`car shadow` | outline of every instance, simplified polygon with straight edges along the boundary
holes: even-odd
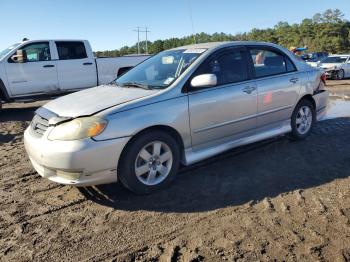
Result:
[[[0,110],[0,122],[19,121],[31,121],[34,116],[35,112],[39,106],[32,106],[30,107],[24,107],[18,108],[20,107],[12,108],[4,108]]]
[[[274,197],[280,194],[296,190],[311,188],[339,179],[348,177],[350,173],[350,118],[328,120],[318,123],[314,129],[312,135],[303,141],[292,141],[285,137],[276,138],[235,149],[190,167],[182,168],[174,182],[168,188],[150,195],[138,196],[130,192],[118,183],[78,189],[86,198],[99,204],[121,210],[135,211],[140,210],[147,210],[161,212],[200,212],[244,204],[249,202],[253,203],[268,197]]]
[[[0,144],[5,143],[7,143],[15,140],[17,136],[14,134],[1,134],[0,132]]]

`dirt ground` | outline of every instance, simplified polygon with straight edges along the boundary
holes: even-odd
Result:
[[[8,104],[0,115],[0,261],[274,261],[350,261],[350,116],[318,122],[311,136],[303,142],[291,142],[284,136],[233,150],[188,168],[183,168],[172,186],[164,191],[147,196],[135,196],[117,183],[109,185],[79,189],[71,186],[58,185],[40,177],[31,167],[23,146],[23,132],[31,119],[35,110],[42,103]],[[350,94],[350,80],[344,81],[328,81],[332,93]]]

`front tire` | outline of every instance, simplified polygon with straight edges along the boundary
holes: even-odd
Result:
[[[141,134],[132,141],[125,149],[125,151],[120,160],[119,177],[124,186],[136,194],[148,194],[166,187],[173,181],[177,173],[180,161],[180,150],[175,139],[166,133],[156,130]]]
[[[291,136],[294,140],[302,140],[309,136],[312,130],[314,124],[316,120],[316,115],[314,105],[309,101],[305,99],[302,99],[298,104],[294,110],[291,119],[291,125],[292,129]]]
[[[342,69],[338,71],[337,74],[337,79],[339,80],[343,80],[345,75],[345,73],[343,69]]]

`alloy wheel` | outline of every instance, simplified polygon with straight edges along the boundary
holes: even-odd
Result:
[[[306,134],[310,129],[312,124],[312,110],[307,106],[302,106],[299,110],[296,117],[296,123],[297,131],[302,135]]]
[[[166,143],[159,141],[155,141],[148,144],[141,149],[136,158],[135,165],[135,173],[138,180],[142,183],[149,186],[153,186],[158,184],[165,180],[169,174],[171,170],[173,162],[173,155],[170,148]]]

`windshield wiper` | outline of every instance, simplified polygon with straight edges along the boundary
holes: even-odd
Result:
[[[151,86],[143,84],[136,82],[127,82],[122,84],[119,86],[124,87],[134,87],[141,88],[149,90],[152,90]]]

